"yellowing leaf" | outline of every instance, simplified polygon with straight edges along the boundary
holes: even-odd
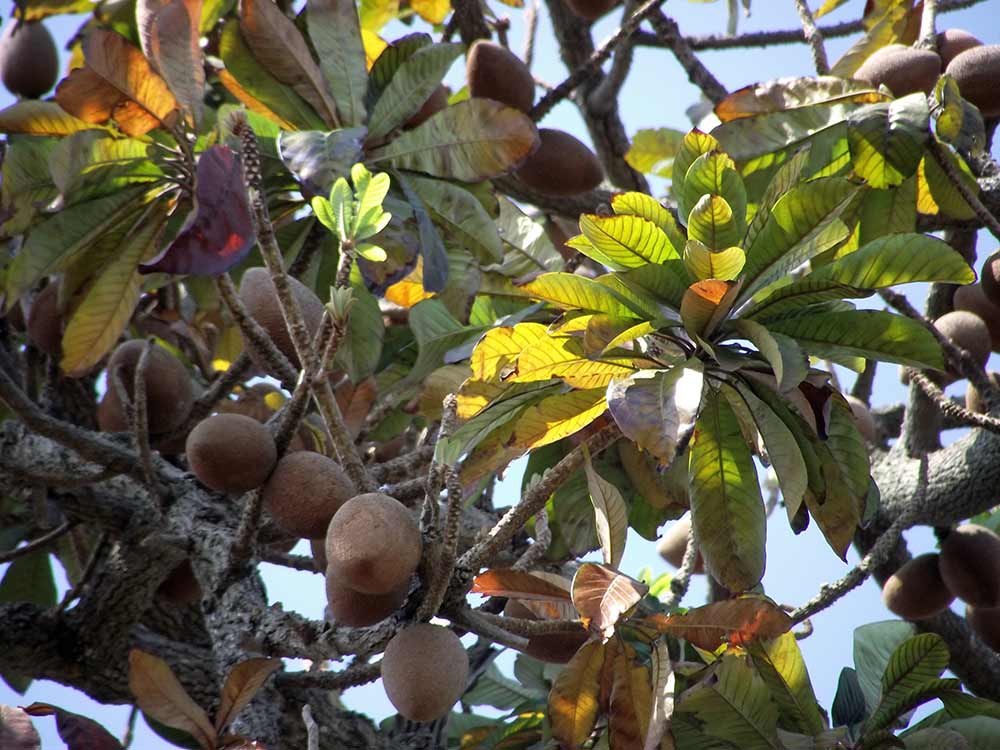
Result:
[[[639,267],[651,263],[659,264],[667,260],[676,259],[678,255],[665,232],[653,222],[636,216],[623,215],[607,217],[585,214],[580,217],[580,228],[593,250],[594,259],[616,270]]]
[[[569,601],[571,597],[568,589],[554,582],[551,577],[538,575],[528,572],[505,568],[486,571],[476,576],[470,592],[491,596],[497,596],[537,601],[550,601],[554,602]]]
[[[596,281],[574,274],[562,272],[553,272],[541,275],[521,288],[528,295],[548,302],[564,309],[579,309],[622,317],[639,317],[606,286]]]
[[[516,423],[511,448],[532,449],[558,441],[581,430],[600,416],[606,408],[603,388],[591,390],[573,391],[569,393],[551,396],[543,399],[537,404],[527,408]]]
[[[652,698],[649,669],[643,664],[634,662],[634,652],[630,648],[621,650],[615,655],[613,667],[613,682],[611,690],[609,710],[609,745],[617,750],[642,750],[649,730],[652,708]]]
[[[491,382],[500,378],[505,366],[513,362],[525,349],[547,337],[547,330],[545,326],[537,323],[519,323],[512,327],[496,327],[487,331],[477,344],[470,359],[473,379],[485,382]]]
[[[638,171],[647,174],[655,174],[662,177],[671,177],[674,158],[684,136],[683,132],[667,128],[643,129],[636,132],[632,139],[632,143],[625,155],[627,163]]]
[[[64,136],[83,130],[92,129],[94,125],[77,118],[67,112],[55,102],[32,100],[25,99],[18,102],[0,111],[0,132],[8,134],[19,134],[57,136]]]
[[[692,284],[685,293],[681,305],[681,315],[685,328],[690,332],[699,336],[704,336],[709,333],[714,319],[718,318],[718,312],[720,305],[727,296],[733,283],[715,279],[707,279]]]
[[[129,687],[135,697],[139,708],[161,723],[189,734],[206,750],[216,747],[217,734],[204,709],[195,703],[185,690],[165,661],[149,653],[134,649],[129,653]]]
[[[826,724],[818,708],[816,699],[803,658],[794,634],[789,632],[771,640],[762,640],[751,645],[750,653],[756,667],[770,690],[771,694],[782,710],[782,714],[794,723],[798,732],[815,736],[826,729]]]
[[[375,32],[363,28],[361,31],[364,50],[366,58],[366,66],[369,71],[378,58],[388,46],[388,43],[384,40]]]
[[[423,300],[435,297],[435,293],[426,291],[423,286],[423,258],[418,255],[416,265],[406,277],[392,285],[385,292],[385,299],[405,308],[410,308]]]
[[[763,596],[750,595],[726,600],[691,609],[681,615],[655,615],[642,619],[642,623],[685,640],[706,651],[714,651],[727,642],[734,645],[744,645],[755,641],[776,638],[789,631],[793,624],[789,615],[771,600]]]
[[[746,262],[746,256],[742,248],[735,246],[716,251],[696,240],[689,240],[685,246],[684,255],[684,262],[690,273],[698,280],[713,279],[719,279],[729,281],[735,280],[743,268]]]
[[[601,642],[591,641],[583,645],[558,676],[549,694],[548,709],[553,736],[563,748],[578,748],[584,745],[596,723],[599,709],[599,677],[604,665],[606,648]]]
[[[450,0],[411,0],[411,7],[421,18],[429,23],[437,25],[443,23],[448,14],[451,10]]]
[[[265,117],[279,125],[283,130],[296,130],[297,126],[277,113],[252,94],[239,83],[228,70],[222,69],[217,72],[220,81],[227,90],[250,111]]]
[[[602,551],[605,564],[615,568],[619,566],[624,552],[628,528],[628,508],[619,490],[612,484],[599,475],[593,466],[588,453],[584,465],[587,478],[589,494],[595,513],[595,524]]]
[[[136,4],[136,18],[143,52],[162,76],[189,116],[189,122],[198,123],[201,119],[205,84],[203,54],[200,45],[199,23],[202,15],[202,0],[142,0]]]
[[[589,359],[585,354],[583,341],[579,337],[544,336],[528,346],[517,358],[509,376],[510,382],[531,382],[559,378],[569,385],[581,389],[605,388],[614,378],[626,377],[635,371],[632,358]]]

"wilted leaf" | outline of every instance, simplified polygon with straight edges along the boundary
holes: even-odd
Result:
[[[614,568],[619,566],[625,547],[628,528],[628,509],[620,491],[596,472],[587,453],[584,465],[588,483],[589,495],[595,511],[595,523],[604,558],[604,563]]]
[[[186,732],[195,737],[205,750],[212,750],[215,746],[217,734],[205,711],[192,700],[165,661],[151,654],[133,648],[129,655],[129,685],[140,709],[164,724]]]
[[[225,146],[215,145],[203,152],[198,159],[196,178],[196,196],[197,212],[192,222],[181,231],[160,255],[140,268],[144,273],[153,272],[215,276],[226,272],[246,257],[256,240],[241,161],[235,152]]]
[[[570,591],[545,578],[529,572],[507,568],[488,570],[474,577],[471,593],[512,598],[554,602],[567,601],[571,599]]]
[[[205,83],[203,55],[201,50],[199,24],[202,13],[203,0],[139,0],[136,5],[136,17],[142,50],[155,67],[194,124],[201,122]]]
[[[776,638],[789,631],[793,625],[791,618],[781,608],[768,598],[756,595],[746,595],[737,598],[725,600],[688,610],[685,614],[675,615],[658,614],[641,620],[641,624],[648,624],[660,631],[688,641],[706,651],[714,651],[723,644],[744,645],[756,641]]]
[[[598,635],[604,642],[613,635],[617,621],[636,605],[648,591],[649,586],[606,566],[593,563],[583,563],[573,577],[572,590],[573,602],[590,631]]]
[[[32,716],[44,716],[55,715],[58,734],[66,744],[66,750],[120,750],[122,744],[102,726],[95,721],[84,716],[76,714],[50,704],[36,702],[24,708],[24,712]],[[0,726],[0,739],[3,739],[3,730]],[[1,746],[7,750],[7,744]]]
[[[581,747],[590,735],[598,717],[599,677],[604,665],[606,645],[596,641],[590,641],[580,648],[556,679],[549,694],[548,711],[553,735],[562,748],[571,749]]]
[[[281,659],[261,658],[251,658],[234,666],[227,677],[222,689],[220,705],[216,714],[215,729],[220,732],[233,721],[243,708],[247,705],[269,676],[282,666]]]
[[[26,711],[22,708],[5,705],[0,705],[0,746],[8,750],[40,750],[41,744],[40,736],[31,721]]]
[[[872,16],[866,16],[866,35],[853,44],[837,62],[833,64],[829,73],[833,76],[850,79],[868,57],[881,48],[893,43],[902,42],[907,26],[907,18],[911,5],[893,1],[888,7],[883,6],[883,12]]]

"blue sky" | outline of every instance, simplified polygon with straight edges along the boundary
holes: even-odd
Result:
[[[684,130],[690,127],[684,110],[698,99],[698,93],[669,52],[657,49],[638,49],[630,77],[621,94],[620,110],[629,135],[641,128],[666,126]],[[767,593],[778,602],[799,605],[813,596],[822,584],[839,578],[850,569],[831,552],[814,525],[798,538],[791,534],[781,509],[772,516],[768,528],[768,564],[764,582]],[[878,587],[869,581],[813,620],[815,633],[801,644],[817,696],[824,707],[830,708],[840,669],[851,664],[853,629],[861,624],[893,617],[881,604]],[[773,48],[707,52],[701,58],[730,91],[758,80],[813,73],[810,53],[804,45],[786,45]],[[122,734],[128,714],[127,707],[102,707],[76,691],[49,682],[36,682],[23,697],[0,683],[0,703],[23,705],[37,700],[53,703],[98,719],[116,735]],[[274,599],[310,617],[321,617],[325,599],[321,576],[264,565],[264,577]],[[664,6],[686,34],[717,33],[726,28],[726,4],[672,0]],[[996,0],[939,17],[939,29],[955,26],[971,30],[988,43],[1000,43]],[[756,0],[750,18],[740,18],[740,31],[797,28],[798,20],[792,1]],[[540,20],[535,72],[542,79],[555,85],[565,76],[543,9]],[[392,712],[378,683],[347,691],[342,698],[347,706],[379,719]],[[631,535],[621,569],[632,574],[649,565],[656,573],[670,569],[655,554],[653,544]],[[895,366],[883,366],[876,380],[875,405],[901,402],[905,397]],[[586,140],[586,131],[574,107],[563,102],[544,120],[544,126],[565,129]],[[513,467],[495,495],[499,506],[515,503],[520,483],[520,468]],[[497,2],[491,3],[498,14],[511,14],[511,47],[516,51],[523,47],[523,27],[518,12]],[[914,554],[931,550],[935,543],[929,529],[919,528],[905,535]],[[61,748],[51,718],[36,719],[45,748]],[[595,25],[595,39],[601,41],[615,30],[620,16],[620,8]],[[144,750],[168,746],[146,730],[141,721],[134,747]],[[851,0],[828,21],[850,20],[862,12],[863,0]],[[76,19],[53,19],[48,25],[61,41],[76,29]],[[826,49],[833,62],[857,37],[829,41]],[[697,579],[685,603],[692,606],[704,601],[705,581]],[[980,257],[992,251],[995,241],[981,236]],[[452,70],[449,80],[462,85],[461,65]],[[7,106],[12,99],[0,91],[0,106]],[[6,0],[2,6],[7,17],[13,4]],[[849,387],[850,377],[841,372],[843,387]],[[922,289],[916,289],[912,300],[919,304]],[[964,391],[963,384],[951,388],[957,393]],[[305,544],[295,551],[309,554]],[[858,561],[852,551],[849,564]]]

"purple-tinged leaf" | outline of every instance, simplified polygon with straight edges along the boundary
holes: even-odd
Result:
[[[121,743],[102,726],[93,720],[49,704],[35,702],[23,709],[30,716],[42,716],[55,715],[58,734],[66,744],[67,750],[121,750]],[[4,735],[0,734],[0,740]]]

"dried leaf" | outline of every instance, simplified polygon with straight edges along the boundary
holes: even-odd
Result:
[[[93,720],[49,704],[36,702],[24,708],[24,712],[32,716],[44,716],[55,715],[58,734],[66,744],[67,750],[120,750],[122,744],[102,726]],[[4,739],[2,729],[0,729],[0,740]],[[9,749],[6,744],[0,744],[5,750]]]
[[[509,569],[492,569],[484,572],[475,577],[471,592],[491,596],[499,596],[523,599],[559,602],[571,600],[570,591],[550,581],[528,572]]]
[[[235,665],[230,672],[223,686],[220,705],[215,720],[215,730],[220,733],[250,701],[270,675],[282,666],[281,659],[253,658]]]
[[[648,586],[606,566],[594,563],[584,563],[577,571],[572,583],[572,600],[578,611],[590,630],[601,637],[605,642],[614,633],[615,625],[621,617],[635,606],[648,591]]]
[[[586,742],[597,720],[599,707],[600,677],[606,654],[606,645],[596,641],[590,641],[580,648],[557,678],[550,691],[548,705],[552,734],[563,748],[579,748]]]
[[[740,645],[763,639],[775,638],[790,630],[793,624],[791,618],[775,603],[763,596],[750,595],[718,602],[692,609],[682,615],[654,615],[641,621],[663,632],[684,639],[705,650],[713,651],[725,643]]]
[[[212,750],[216,745],[217,733],[204,709],[197,705],[185,690],[165,661],[148,653],[133,648],[129,655],[129,686],[137,701],[139,708],[163,724],[186,732],[196,739],[205,750]]]

